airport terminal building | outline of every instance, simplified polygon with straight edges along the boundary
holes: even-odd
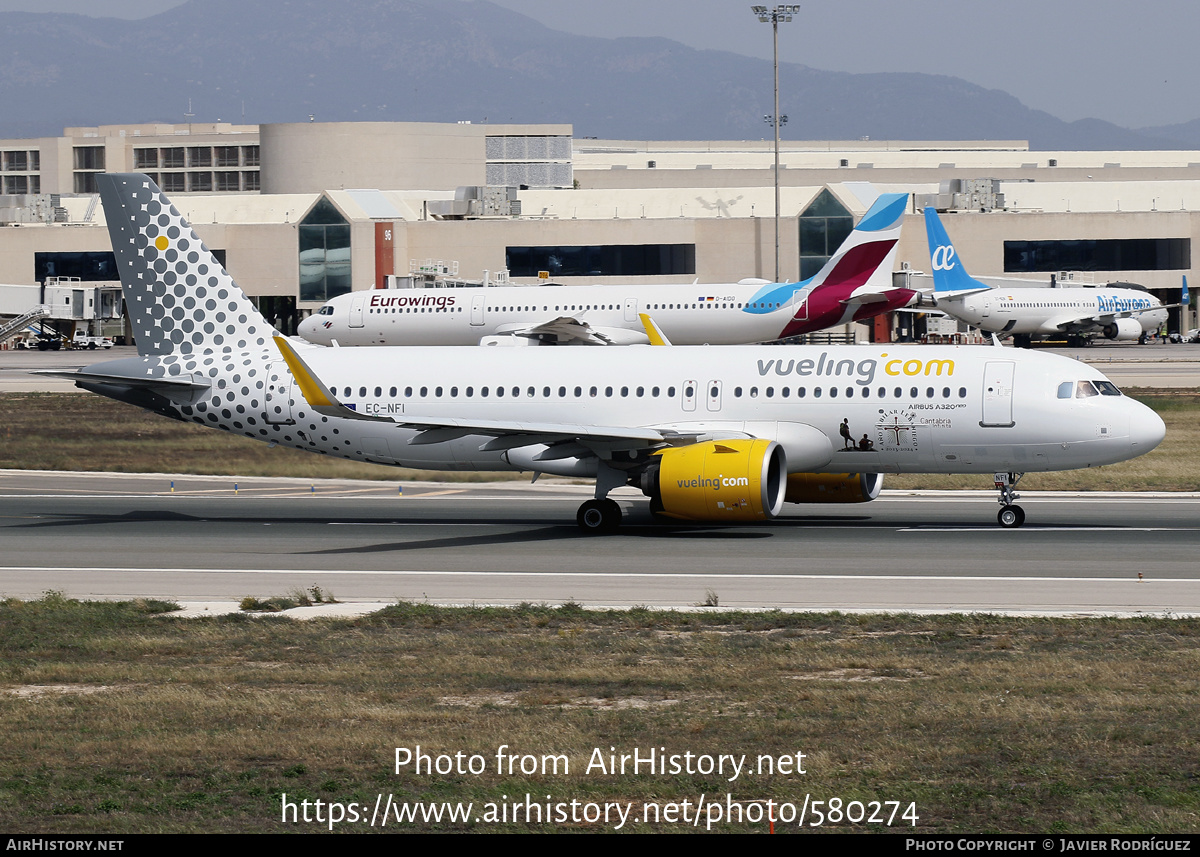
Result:
[[[67,128],[62,137],[0,140],[0,284],[44,284],[49,277],[106,285],[118,280],[94,178],[100,172],[144,172],[154,178],[260,308],[285,332],[335,294],[399,283],[467,284],[509,276],[513,283],[724,283],[775,276],[774,159],[772,141],[608,141],[574,138],[571,125],[396,123],[298,123],[270,125],[149,125]],[[1181,277],[1191,272],[1191,243],[1200,236],[1200,151],[1034,152],[1022,141],[863,141],[785,142],[781,149],[780,274],[789,281],[812,277],[880,192],[911,192],[911,212],[897,253],[897,276],[917,278],[931,267],[920,208],[936,205],[961,257],[972,273],[1071,287],[1116,282],[1141,284],[1169,303],[1179,302]],[[876,326],[845,331],[859,341],[891,333]],[[1171,329],[1190,326],[1172,309]]]

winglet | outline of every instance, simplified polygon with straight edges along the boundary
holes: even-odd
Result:
[[[649,315],[645,313],[639,313],[639,318],[645,330],[651,345],[658,346],[669,346],[673,345]]]

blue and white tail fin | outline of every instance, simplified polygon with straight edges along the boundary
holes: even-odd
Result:
[[[951,241],[934,208],[926,207],[924,212],[929,250],[931,258],[935,296],[939,298],[948,298],[990,289],[985,284],[969,276],[957,256]]]
[[[265,348],[275,332],[177,210],[149,177],[141,174],[99,174],[97,181],[139,355],[181,355],[210,352],[246,352]]]

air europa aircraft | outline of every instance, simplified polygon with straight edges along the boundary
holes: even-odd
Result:
[[[1087,337],[1097,333],[1114,340],[1135,340],[1167,321],[1167,308],[1151,293],[1129,289],[1040,288],[1034,287],[1010,289],[992,288],[968,275],[936,211],[928,206],[924,211],[932,265],[937,309],[981,330],[1013,336],[1015,345],[1028,348],[1032,339],[1047,336],[1066,336],[1072,344],[1087,344]]]
[[[478,289],[412,289],[356,291],[336,297],[299,325],[298,331],[305,340],[321,345],[527,345],[554,344],[613,345],[648,344],[638,315],[649,313],[672,344],[737,344],[777,340],[867,318],[914,303],[920,293],[892,286],[891,275],[908,194],[882,194],[836,252],[814,277],[799,283],[766,283],[760,280],[724,285],[620,285],[491,287]]]
[[[623,511],[608,495],[615,487],[638,486],[649,498],[652,512],[677,520],[742,522],[774,518],[787,502],[857,502],[876,498],[886,472],[993,473],[1001,497],[1000,524],[1018,527],[1024,518],[1013,490],[1021,472],[1091,467],[1121,461],[1149,451],[1163,439],[1165,425],[1151,410],[1124,396],[1096,370],[1061,356],[973,347],[893,346],[796,347],[764,346],[562,349],[549,359],[538,349],[330,348],[294,343],[276,334],[158,188],[143,174],[97,176],[139,355],[60,374],[81,387],[164,415],[268,442],[353,460],[447,470],[510,470],[595,478],[595,495],[578,509],[577,522],[586,532],[616,529]]]

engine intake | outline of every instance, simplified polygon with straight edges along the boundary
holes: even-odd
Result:
[[[1128,318],[1117,319],[1103,327],[1103,335],[1110,340],[1125,341],[1139,339],[1143,331],[1141,325],[1136,319]]]
[[[651,498],[651,510],[671,518],[696,521],[735,521],[766,520],[777,516],[782,509],[787,478],[785,453],[778,443],[763,439],[739,439],[702,442],[684,447],[669,448],[655,454],[659,461],[642,475],[642,491]]]

